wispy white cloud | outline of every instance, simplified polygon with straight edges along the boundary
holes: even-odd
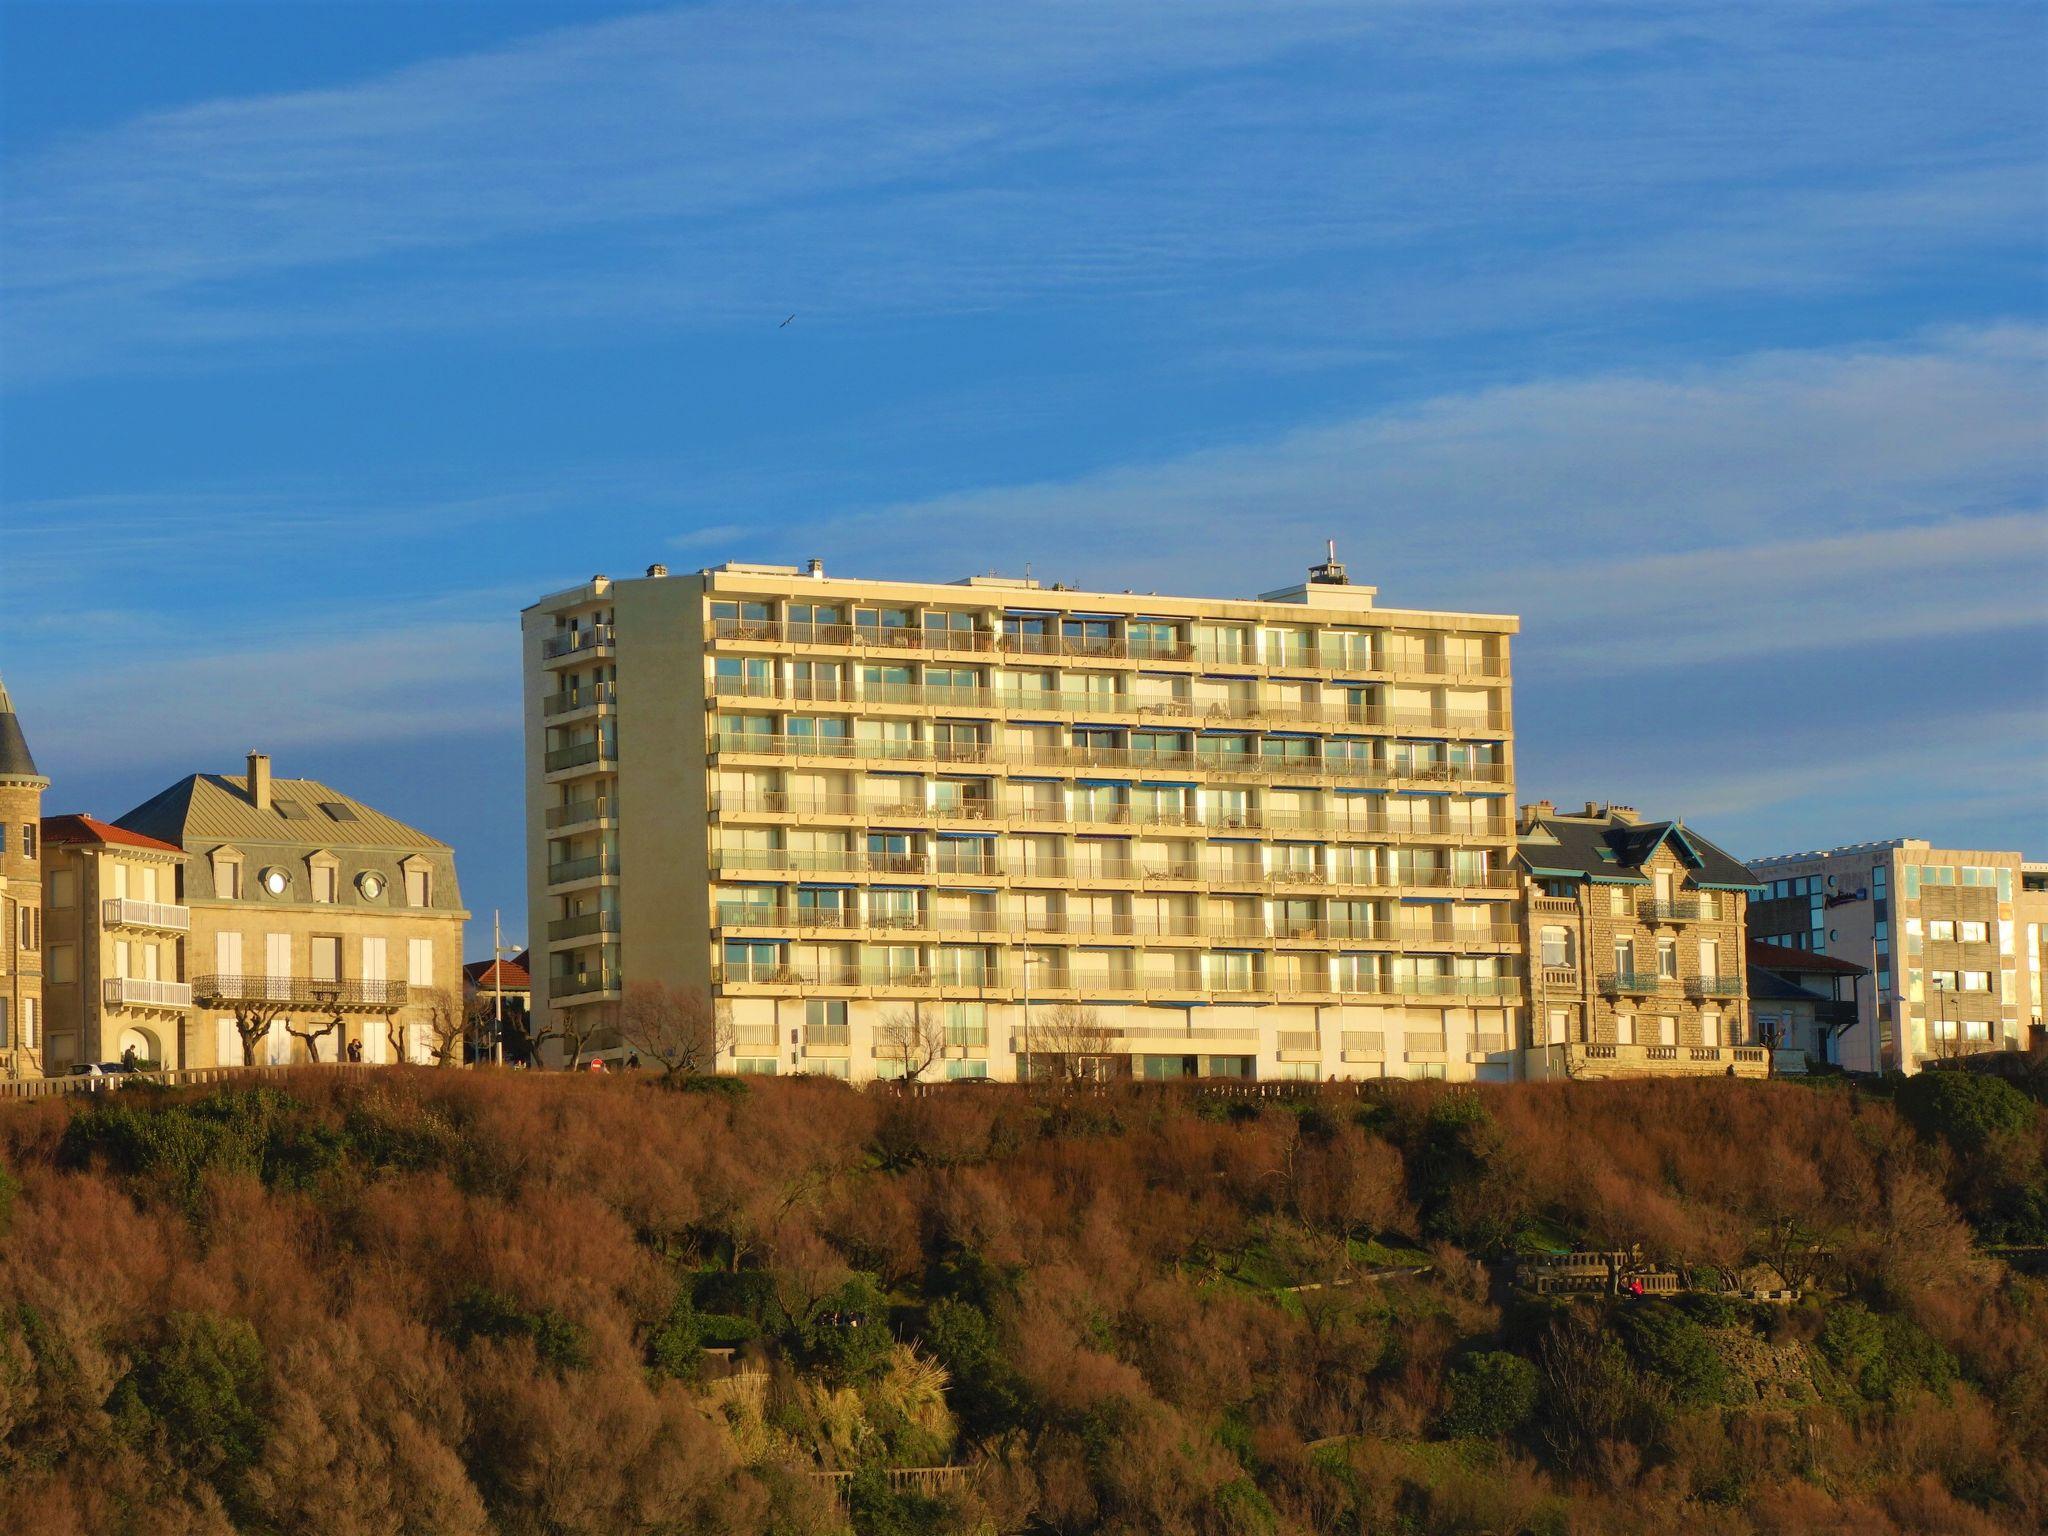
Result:
[[[1774,643],[1735,606],[1754,594],[1791,607],[1781,645],[1805,645],[1837,624],[1860,636],[1886,619],[1959,632],[2041,615],[2047,330],[2018,326],[1943,333],[1909,346],[1764,353],[1711,367],[1545,379],[1459,394],[1156,462],[1114,465],[1068,480],[988,488],[887,507],[805,530],[837,558],[859,559],[884,536],[912,545],[926,566],[1017,566],[1059,550],[1087,551],[1049,574],[1091,585],[1241,592],[1244,532],[1256,528],[1262,548],[1312,553],[1330,535],[1390,606],[1464,605],[1524,613],[1548,627],[1549,664],[1662,665],[1689,657],[1751,654]],[[1926,577],[1922,593],[1900,592],[1881,618],[1849,613],[1848,581],[1886,579],[1909,570]],[[1605,642],[1616,620],[1648,621],[1625,654]]]
[[[232,764],[253,743],[275,743],[279,750],[343,744],[387,743],[492,730],[516,731],[519,707],[517,630],[514,623],[412,619],[380,612],[355,631],[297,632],[292,638],[231,640],[188,631],[161,647],[129,651],[108,645],[78,670],[41,669],[12,683],[23,718],[32,721],[38,757],[76,773],[102,772],[137,762],[184,762],[195,766]]]
[[[1920,252],[2013,236],[2037,226],[2041,197],[2022,177],[2039,125],[2004,109],[2011,24],[1971,11],[1961,46],[1912,50],[1913,19],[1858,12],[1855,30],[1836,25],[1843,7],[1572,7],[1101,0],[1048,7],[712,4],[580,26],[327,89],[204,103],[68,139],[18,158],[5,211],[9,367],[17,380],[146,361],[237,356],[312,337],[444,326],[547,332],[600,321],[719,327],[794,303],[814,319],[984,310],[1054,294],[1175,295],[1222,338],[1299,298],[1350,333],[1403,338],[1705,288],[1782,291],[1894,278]],[[1941,109],[1968,89],[1986,121],[1963,134]],[[1266,272],[1224,307],[1208,302],[1229,273]],[[1451,267],[1438,256],[1450,235],[1494,255]],[[1303,280],[1300,264],[1334,252],[1347,270]]]

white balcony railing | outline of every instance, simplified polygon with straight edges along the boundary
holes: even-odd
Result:
[[[105,1005],[109,1007],[136,1007],[181,1008],[190,1006],[192,999],[192,987],[184,982],[137,978],[107,978],[103,984]]]
[[[144,927],[187,932],[190,927],[190,910],[186,906],[152,902],[126,898],[108,898],[103,903],[103,922],[110,926]]]

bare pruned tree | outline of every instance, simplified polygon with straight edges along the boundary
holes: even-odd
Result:
[[[1028,1044],[1035,1070],[1060,1082],[1070,1084],[1102,1075],[1116,1057],[1117,1034],[1091,1006],[1064,1001],[1037,1015],[1033,1020]]]
[[[903,1081],[915,1082],[943,1056],[948,1039],[942,1013],[935,1007],[918,999],[885,1015],[876,1032],[876,1044],[879,1056],[901,1065]]]
[[[731,1052],[737,1036],[729,1013],[702,990],[650,981],[638,981],[626,986],[618,1011],[618,1034],[623,1047],[661,1068],[664,1081],[715,1070],[720,1052]]]
[[[316,1063],[320,1060],[318,1046],[320,1039],[341,1029],[344,1020],[338,1009],[332,1016],[324,1020],[316,1018],[298,1022],[286,1018],[287,1033],[303,1042],[306,1048],[308,1060]]]
[[[420,1011],[419,1021],[426,1030],[436,1065],[444,1067],[461,1064],[462,1047],[468,1033],[469,1018],[464,999],[457,990],[443,986],[413,988],[412,1000]]]
[[[255,999],[236,999],[233,1004],[233,1023],[242,1047],[243,1066],[259,1065],[256,1054],[259,1044],[269,1035],[271,1026],[287,1010],[288,1002],[281,1000]]]

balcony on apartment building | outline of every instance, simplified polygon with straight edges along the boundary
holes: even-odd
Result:
[[[1688,997],[1697,1000],[1741,997],[1744,989],[1744,981],[1740,975],[1716,976],[1697,975],[1684,978],[1684,989]]]
[[[543,702],[543,715],[551,717],[609,705],[615,702],[616,686],[611,680],[561,690],[545,698]]]
[[[1068,991],[1130,995],[1151,999],[1178,999],[1200,994],[1244,997],[1315,996],[1371,996],[1420,999],[1511,1000],[1520,996],[1520,977],[1491,977],[1363,975],[1332,980],[1325,976],[1278,977],[1261,971],[1196,973],[1190,969],[1171,976],[1142,972],[1082,972],[1071,967],[1046,965],[1034,960],[1028,965],[1030,991],[1042,995]],[[786,960],[728,961],[714,968],[713,981],[719,986],[758,986],[906,991],[1021,992],[1026,966],[992,962],[977,967],[954,969],[871,961]]]
[[[411,988],[406,981],[356,978],[324,978],[301,975],[215,973],[197,976],[191,984],[191,996],[201,1004],[282,1003],[316,1008],[384,1011],[404,1006],[411,1000]]]
[[[924,852],[874,853],[858,850],[800,850],[738,847],[712,850],[711,861],[720,870],[800,874],[833,873],[1053,881],[1072,884],[1173,882],[1197,884],[1439,891],[1510,890],[1519,878],[1511,871],[1460,872],[1449,869],[1350,871],[1264,870],[1253,864],[1213,863],[1198,859],[1093,861],[1057,856],[1005,859],[994,853],[929,856]],[[577,876],[555,876],[551,869],[551,881],[587,877],[594,869]]]
[[[1667,991],[1677,991],[1680,979],[1655,972],[1631,971],[1616,971],[1601,975],[1599,982],[1601,992],[1613,995],[1652,995]]]
[[[596,999],[619,991],[621,983],[619,970],[612,966],[600,966],[549,975],[549,994],[551,999],[564,1001]]]
[[[1161,918],[1121,914],[1023,912],[1008,908],[966,913],[871,910],[864,912],[852,907],[796,907],[759,903],[721,903],[716,911],[715,927],[840,931],[869,929],[998,935],[1019,932],[1070,935],[1085,938],[1173,938],[1292,943],[1380,943],[1439,946],[1514,943],[1519,931],[1512,925],[1408,924],[1335,918],[1222,921],[1212,917]]]
[[[545,813],[545,825],[549,831],[562,831],[607,821],[612,818],[611,801],[603,796],[575,800],[561,806],[550,808]]]
[[[552,864],[548,868],[548,884],[554,886],[574,883],[589,879],[617,876],[618,870],[618,857],[616,852],[607,852],[569,859]]]
[[[593,624],[563,631],[547,636],[542,643],[542,659],[550,664],[573,658],[599,657],[615,651],[615,632],[610,624]]]
[[[544,757],[544,770],[550,774],[597,764],[607,770],[616,770],[615,752],[610,744],[600,738],[547,750]]]
[[[800,792],[756,789],[722,792],[711,797],[711,813],[725,820],[755,816],[836,816],[888,822],[904,820],[994,822],[1021,825],[1072,824],[1081,825],[1183,827],[1211,831],[1266,830],[1290,832],[1323,832],[1342,837],[1387,836],[1391,830],[1405,836],[1502,840],[1510,834],[1507,818],[1474,819],[1461,824],[1448,816],[1394,827],[1384,812],[1335,814],[1254,808],[1197,810],[1181,807],[1089,801],[1072,804],[1024,800],[1002,802],[985,795],[970,795],[930,803],[839,792]],[[549,826],[557,825],[555,818],[565,807],[549,812]]]
[[[102,904],[102,922],[108,926],[137,927],[184,932],[190,929],[190,910],[187,906],[116,897],[105,899]]]
[[[1703,920],[1710,917],[1705,900],[1698,897],[1683,898],[1639,899],[1634,907],[1639,921],[1653,923],[1671,923]]]
[[[617,934],[620,930],[620,915],[615,911],[599,911],[560,917],[550,920],[548,927],[548,937],[551,942],[592,936]]]
[[[1507,782],[1508,768],[1503,763],[1375,762],[1366,757],[1284,755],[1237,751],[1152,750],[1055,744],[997,746],[985,742],[845,736],[788,735],[770,732],[724,730],[713,734],[710,749],[719,755],[844,761],[919,762],[954,765],[972,764],[1000,770],[1058,768],[1138,772],[1194,772],[1252,778],[1325,778],[1359,782],[1496,785]]]
[[[194,988],[190,983],[149,978],[105,978],[103,985],[103,1002],[107,1008],[186,1008],[193,1002]]]
[[[790,622],[765,619],[719,618],[711,621],[710,642],[948,653],[1016,655],[1230,666],[1300,667],[1320,670],[1405,675],[1498,677],[1507,674],[1502,659],[1404,652],[1389,655],[1367,643],[1268,644],[1261,653],[1251,645],[1219,645],[1131,636],[999,633],[983,628],[888,626]]]
[[[1264,720],[1321,726],[1331,730],[1505,731],[1508,722],[1504,713],[1471,714],[1442,711],[1323,704],[1311,707],[1297,702],[1249,697],[1216,700],[1084,691],[944,684],[794,681],[727,677],[714,679],[711,691],[716,698],[772,701],[782,704],[842,704],[867,708],[894,706],[959,713],[1057,713],[1099,718],[1122,715],[1202,724],[1228,720]]]

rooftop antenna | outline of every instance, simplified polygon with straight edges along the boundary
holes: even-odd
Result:
[[[1309,581],[1313,584],[1348,585],[1348,576],[1343,565],[1336,559],[1335,542],[1333,538],[1326,541],[1327,558],[1325,562],[1311,567],[1309,573]]]

